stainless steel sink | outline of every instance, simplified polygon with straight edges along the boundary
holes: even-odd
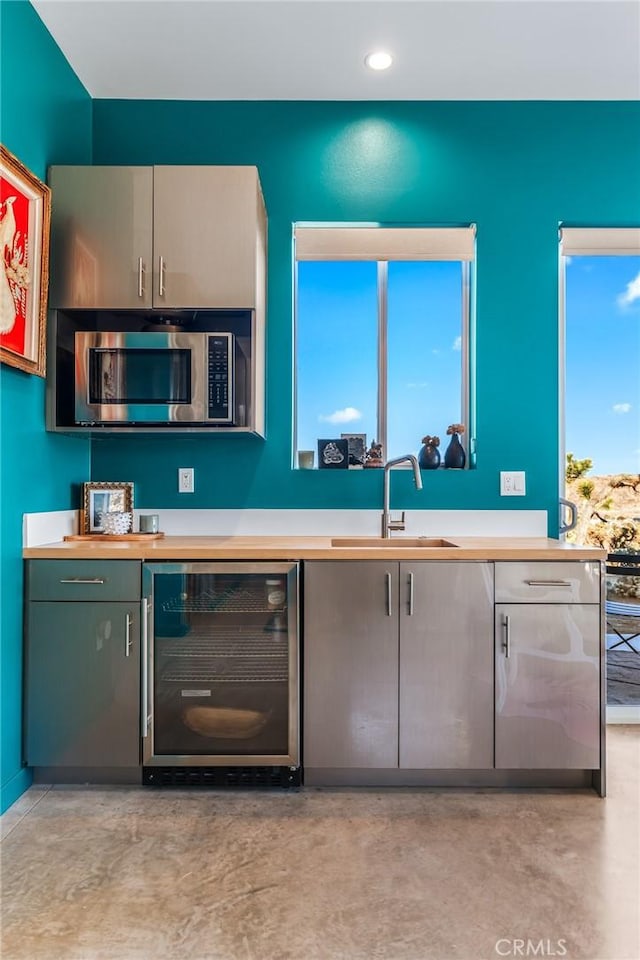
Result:
[[[442,538],[421,537],[411,538],[407,537],[387,538],[375,537],[352,537],[332,538],[331,546],[349,548],[383,547],[396,549],[409,548],[453,548],[459,545]]]

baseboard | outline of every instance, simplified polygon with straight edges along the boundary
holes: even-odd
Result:
[[[0,814],[4,813],[31,785],[33,777],[31,769],[23,768],[8,781],[0,787]]]

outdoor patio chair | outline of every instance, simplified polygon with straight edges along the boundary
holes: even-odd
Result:
[[[625,645],[633,652],[640,655],[640,598],[635,601],[622,601],[606,599],[605,614],[608,629],[620,639],[610,646],[609,650]],[[640,577],[640,554],[624,553],[613,553],[608,555],[606,565],[606,573],[618,577],[631,576]]]

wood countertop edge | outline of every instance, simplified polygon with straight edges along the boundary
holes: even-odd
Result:
[[[23,559],[109,559],[197,561],[216,560],[290,560],[478,560],[603,560],[608,553],[602,548],[577,546],[546,538],[527,538],[447,537],[454,547],[405,547],[399,537],[397,546],[332,546],[330,537],[288,537],[284,536],[246,537],[196,537],[168,536],[162,540],[150,542],[57,542],[23,549]]]

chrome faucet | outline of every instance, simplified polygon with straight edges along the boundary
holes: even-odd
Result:
[[[390,514],[390,474],[391,468],[403,462],[407,462],[411,463],[413,469],[415,485],[418,490],[422,489],[422,483],[420,471],[416,457],[412,454],[408,454],[388,461],[384,467],[383,505],[382,522],[382,538],[389,538],[392,531],[401,530],[405,530],[405,512],[403,511],[400,520],[392,520]]]

